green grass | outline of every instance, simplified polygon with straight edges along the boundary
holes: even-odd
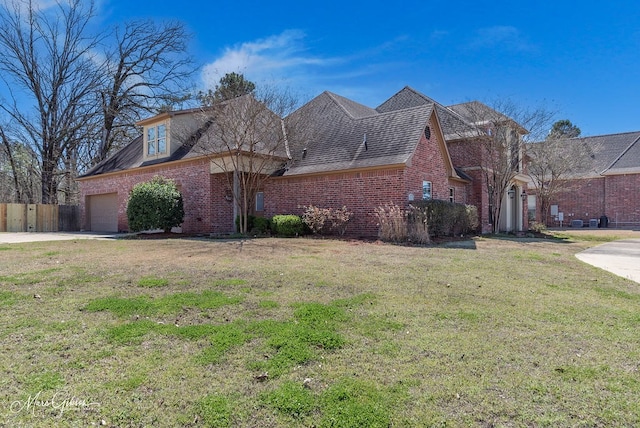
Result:
[[[201,293],[178,293],[161,297],[156,299],[148,296],[138,296],[131,298],[125,298],[113,296],[93,300],[86,305],[85,309],[90,312],[105,311],[109,311],[121,317],[127,316],[138,315],[142,316],[164,314],[177,314],[181,309],[185,308],[214,309],[226,305],[238,304],[242,299],[238,297],[228,297],[221,293],[212,291],[205,291]]]
[[[458,247],[412,247],[314,239],[264,239],[243,241],[242,248],[233,241],[158,240],[90,241],[20,244],[0,256],[0,337],[4,346],[0,358],[0,403],[0,426],[100,426],[103,420],[110,426],[301,427],[544,426],[638,426],[640,421],[637,332],[640,327],[640,285],[586,265],[573,255],[597,241],[572,239],[475,239],[472,245]],[[60,412],[43,406],[15,412],[9,404],[37,396],[40,401],[75,398],[93,404]]]
[[[139,287],[145,287],[150,288],[167,286],[169,284],[169,280],[165,278],[157,278],[152,276],[148,276],[139,279],[137,283]]]

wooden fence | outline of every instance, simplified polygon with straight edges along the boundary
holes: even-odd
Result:
[[[29,204],[0,204],[0,232],[46,232],[69,231],[76,231],[80,230],[80,213],[79,206],[59,205]]]

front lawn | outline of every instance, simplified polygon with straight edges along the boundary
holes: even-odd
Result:
[[[637,426],[640,422],[640,345],[640,285],[579,262],[573,254],[599,241],[566,235],[563,239],[480,239],[435,247],[404,247],[384,244],[313,239],[259,239],[246,241],[158,240],[71,241],[0,246],[0,426],[55,426],[315,427],[496,426]]]

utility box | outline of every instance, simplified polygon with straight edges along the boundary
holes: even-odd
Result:
[[[599,227],[603,228],[607,228],[608,226],[608,217],[605,215],[604,215],[600,217],[600,220]]]

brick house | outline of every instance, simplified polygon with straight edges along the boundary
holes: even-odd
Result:
[[[269,135],[284,137],[282,148],[268,154],[273,161],[271,174],[253,203],[253,213],[267,217],[288,213],[300,214],[306,205],[337,208],[345,206],[354,214],[347,233],[358,236],[376,236],[377,227],[373,212],[376,207],[389,203],[405,206],[413,200],[431,198],[476,205],[481,215],[483,233],[487,231],[487,201],[478,169],[481,161],[474,149],[474,139],[461,133],[460,129],[476,129],[477,125],[464,116],[465,104],[446,107],[407,86],[375,109],[329,92],[324,92],[282,120],[282,127],[274,125]],[[210,123],[199,118],[198,109],[158,114],[137,124],[144,129],[142,135],[80,177],[82,224],[86,230],[127,231],[126,207],[129,193],[134,185],[160,175],[173,179],[182,191],[186,215],[181,231],[188,233],[225,233],[233,231],[235,214],[226,172],[215,166],[210,152],[202,151]],[[509,189],[511,198],[505,198],[503,230],[523,230],[526,221],[523,201],[512,194],[524,192],[526,180],[517,175]],[[298,135],[282,135],[291,123],[304,123],[304,131]]]
[[[563,185],[563,191],[557,194],[550,202],[550,212],[542,214],[537,207],[534,193],[529,196],[529,216],[542,221],[544,215],[548,225],[553,226],[584,226],[596,226],[601,216],[606,216],[611,227],[638,227],[640,223],[640,153],[640,131],[632,132],[569,139],[564,144],[584,146],[591,158],[592,162],[588,162]]]

